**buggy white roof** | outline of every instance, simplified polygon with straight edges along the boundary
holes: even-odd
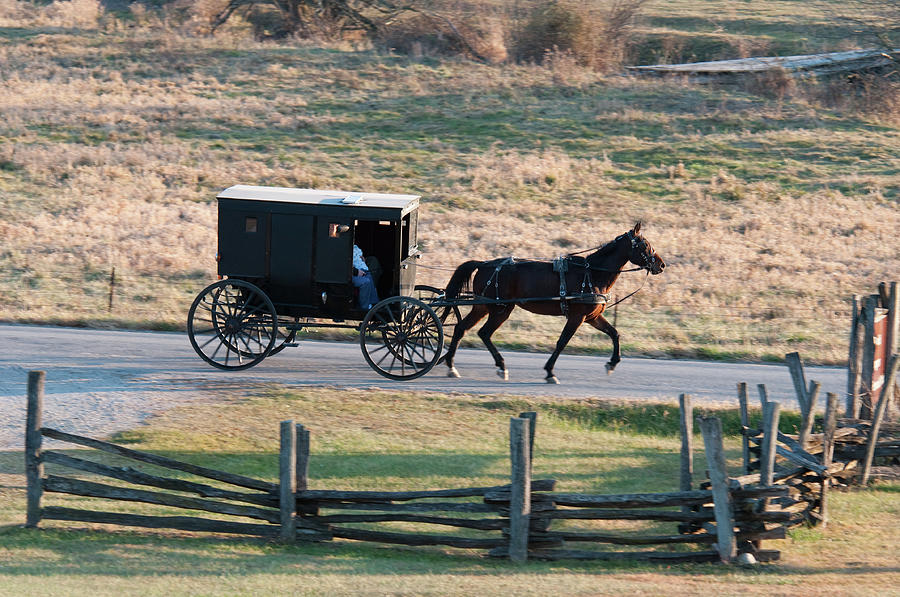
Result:
[[[218,195],[217,199],[234,199],[306,204],[315,205],[338,205],[395,209],[405,211],[417,204],[420,196],[416,195],[372,193],[278,187],[242,185],[234,185],[224,190]]]

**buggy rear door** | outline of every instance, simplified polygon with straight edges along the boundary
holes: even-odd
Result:
[[[350,284],[352,273],[352,252],[354,233],[354,220],[349,218],[325,216],[317,218],[316,227],[315,270],[315,282],[323,284]]]

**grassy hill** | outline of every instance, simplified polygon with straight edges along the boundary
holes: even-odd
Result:
[[[768,84],[712,85],[596,74],[561,56],[543,66],[475,63],[455,58],[411,57],[352,43],[256,42],[238,25],[211,38],[194,36],[147,18],[125,21],[72,11],[41,19],[15,5],[0,14],[0,211],[0,319],[179,328],[195,292],[214,279],[216,192],[236,183],[418,193],[423,196],[420,282],[444,286],[451,267],[467,259],[511,255],[541,259],[603,243],[643,219],[646,236],[671,266],[618,309],[625,354],[755,358],[776,358],[796,349],[811,361],[840,362],[846,355],[848,297],[872,292],[879,281],[895,279],[900,261],[898,198],[900,123],[891,113],[861,111],[864,99],[826,84],[803,88]],[[773,2],[761,5],[724,1],[650,3],[642,26],[649,58],[685,56],[730,58],[754,48],[798,51],[844,49],[862,42],[837,26],[823,27],[825,3]],[[506,346],[543,349],[555,342],[562,320],[516,315],[496,336]],[[608,341],[585,329],[571,343],[575,350],[607,351]],[[616,287],[620,297],[640,287],[643,275],[629,274]],[[113,307],[108,306],[111,268],[117,271]]]

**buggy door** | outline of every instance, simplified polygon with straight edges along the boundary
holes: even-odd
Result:
[[[315,270],[315,282],[322,284],[351,284],[352,251],[354,234],[354,220],[349,218],[325,216],[317,218],[316,227]]]

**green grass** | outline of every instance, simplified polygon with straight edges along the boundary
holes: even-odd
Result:
[[[896,484],[831,495],[832,522],[827,529],[795,530],[787,540],[765,543],[783,552],[782,562],[749,569],[708,565],[663,566],[631,563],[535,562],[519,567],[460,549],[390,547],[346,541],[290,546],[250,539],[46,521],[40,530],[23,529],[24,499],[21,454],[0,453],[0,595],[120,595],[400,594],[469,595],[614,594],[689,595],[711,590],[724,595],[768,595],[778,592],[833,590],[850,575],[855,595],[891,594],[900,580],[894,557],[900,532]],[[611,493],[670,491],[678,486],[677,406],[635,403],[607,404],[580,401],[508,397],[503,399],[431,394],[272,388],[256,394],[230,392],[213,402],[170,410],[142,426],[111,438],[119,443],[191,462],[275,481],[277,474],[278,421],[289,418],[305,424],[311,431],[310,487],[314,489],[432,489],[505,483],[509,474],[507,438],[509,417],[525,410],[538,411],[534,478],[557,478],[557,491]],[[173,509],[47,494],[43,503],[142,513],[176,513]],[[736,412],[718,410],[726,425],[729,466],[734,473],[739,464],[739,445],[733,431]],[[638,524],[613,526],[618,531],[645,528],[665,533],[666,527]],[[72,449],[75,454],[122,464],[126,461]],[[704,470],[702,451],[696,455],[695,470]]]

